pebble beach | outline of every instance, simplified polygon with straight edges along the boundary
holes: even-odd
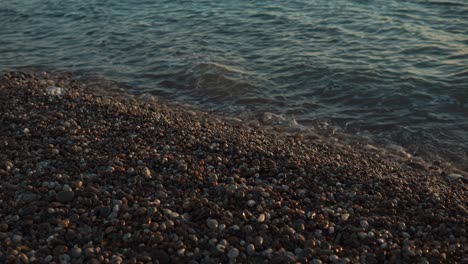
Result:
[[[339,146],[326,140],[306,140],[303,135],[282,133],[260,127],[250,127],[241,122],[225,119],[211,114],[121,94],[103,94],[68,76],[45,73],[7,72],[0,78],[0,263],[314,263],[467,263],[468,196],[466,174],[452,172],[433,164],[404,163],[354,145]]]

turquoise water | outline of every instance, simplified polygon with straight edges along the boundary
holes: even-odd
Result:
[[[241,1],[191,1],[163,0],[159,1],[53,0],[2,0],[0,6],[0,71],[32,66],[50,70],[68,70],[83,76],[98,76],[121,83],[132,93],[152,93],[165,99],[185,102],[228,115],[239,115],[262,119],[266,116],[282,124],[292,124],[307,129],[331,129],[361,136],[377,143],[401,145],[416,155],[441,156],[468,167],[468,0],[433,1],[429,0],[351,0]]]

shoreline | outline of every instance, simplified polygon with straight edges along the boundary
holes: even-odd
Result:
[[[54,77],[46,74],[17,72],[4,74],[0,81],[0,149],[2,201],[0,239],[10,242],[0,246],[0,261],[66,260],[72,263],[89,262],[145,262],[176,263],[181,262],[208,263],[212,260],[223,262],[275,262],[281,263],[308,262],[383,262],[466,261],[467,226],[468,222],[466,178],[458,174],[442,173],[443,169],[433,166],[408,165],[381,156],[368,149],[347,145],[340,147],[324,140],[305,139],[299,135],[288,135],[261,128],[254,128],[205,113],[113,94],[103,95],[66,76]],[[48,88],[57,85],[61,91]]]

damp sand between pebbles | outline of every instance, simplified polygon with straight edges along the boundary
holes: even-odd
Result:
[[[3,74],[0,84],[0,262],[19,263],[67,262],[72,263],[323,263],[384,263],[415,263],[468,262],[467,248],[468,202],[466,179],[457,174],[445,174],[436,166],[409,166],[355,146],[338,147],[325,141],[306,141],[300,135],[292,136],[225,120],[210,114],[171,107],[162,103],[145,101],[122,95],[102,95],[67,76],[53,76],[46,73],[27,73],[16,72]]]

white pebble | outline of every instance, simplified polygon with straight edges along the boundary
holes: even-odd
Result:
[[[144,167],[143,170],[143,176],[148,177],[146,178],[151,178],[151,172],[148,167]]]
[[[221,253],[224,253],[225,251],[225,246],[221,244],[218,244],[216,247],[217,251]]]
[[[343,221],[347,221],[349,219],[350,215],[351,214],[345,214],[341,215],[341,220]]]
[[[257,222],[262,223],[264,222],[266,217],[265,218],[265,214],[260,214],[257,219]]]
[[[186,250],[185,248],[182,248],[178,250],[177,253],[178,255],[183,256]]]

